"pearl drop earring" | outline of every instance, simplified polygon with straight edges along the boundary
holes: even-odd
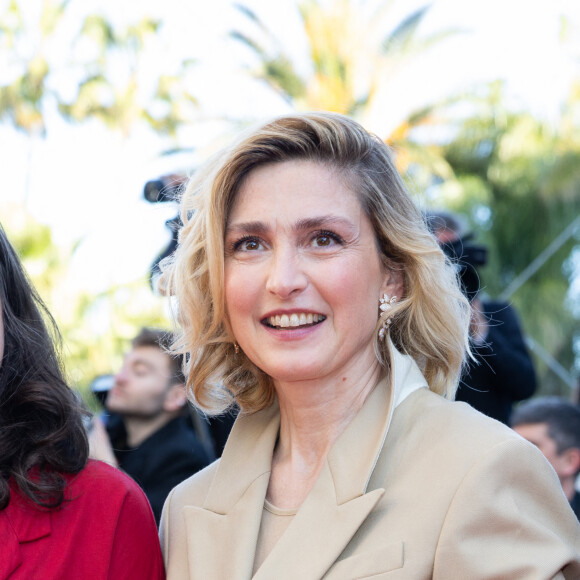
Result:
[[[392,304],[396,303],[398,297],[394,296],[391,298],[385,293],[382,298],[379,299],[379,307],[381,311],[380,315],[380,319],[382,323],[379,332],[379,337],[382,341],[384,339],[387,333],[389,327],[393,320],[389,316],[388,311],[392,308]]]

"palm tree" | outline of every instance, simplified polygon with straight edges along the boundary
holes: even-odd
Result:
[[[68,120],[76,122],[97,118],[126,136],[137,122],[147,122],[156,132],[174,135],[178,126],[191,116],[191,109],[198,103],[185,89],[181,80],[194,62],[189,58],[179,63],[175,71],[159,75],[158,84],[153,94],[144,95],[139,86],[140,60],[143,50],[157,33],[161,25],[158,21],[146,17],[119,30],[100,14],[88,14],[75,28],[70,26],[68,8],[71,0],[45,0],[41,3],[25,4],[24,0],[11,0],[0,15],[0,45],[12,59],[0,82],[0,120],[7,119],[15,127],[34,137],[44,136],[46,129],[46,115],[56,109]],[[69,59],[63,60],[54,47],[64,34],[70,42],[72,47]],[[68,79],[75,78],[78,88],[72,97],[59,90],[63,71]],[[113,81],[111,71],[113,66],[118,69],[122,63],[128,71],[123,82]]]
[[[570,284],[574,275],[574,256],[579,256],[578,236],[580,232],[580,138],[577,131],[570,131],[571,117],[580,104],[577,93],[572,91],[559,126],[555,129],[525,113],[510,113],[501,106],[501,96],[497,86],[492,88],[489,100],[465,121],[454,141],[445,147],[445,156],[456,174],[456,181],[445,183],[441,189],[441,199],[449,208],[468,216],[479,241],[489,248],[489,263],[480,271],[484,290],[493,297],[510,300],[519,309],[525,329],[543,360],[537,359],[541,390],[546,393],[569,395],[574,371],[574,345],[580,338],[580,312],[570,300]],[[518,278],[534,262],[538,267],[531,269],[529,277]],[[558,364],[548,368],[546,353]],[[557,376],[558,365],[565,371]],[[566,373],[569,380],[561,381]]]
[[[141,57],[148,43],[159,31],[161,23],[146,17],[120,30],[115,29],[102,15],[90,14],[84,20],[78,39],[90,39],[97,46],[97,61],[86,66],[86,77],[79,83],[76,96],[72,102],[59,101],[59,110],[64,117],[73,121],[81,121],[90,117],[96,117],[111,128],[120,130],[123,136],[127,137],[135,124],[143,121],[158,133],[175,136],[178,127],[189,119],[198,103],[195,97],[186,90],[182,81],[195,63],[194,59],[183,59],[173,74],[164,73],[159,75],[155,92],[146,97],[140,89],[140,80],[144,66]],[[111,81],[110,70],[122,66],[126,72],[121,82],[119,73],[115,82]],[[162,110],[162,114],[154,113],[155,109]]]
[[[428,36],[420,35],[419,28],[429,10],[427,6],[415,10],[395,26],[389,20],[389,11],[393,3],[387,1],[374,8],[363,0],[302,0],[297,4],[309,56],[309,70],[301,72],[295,55],[287,50],[251,9],[244,5],[236,4],[237,8],[254,28],[253,35],[235,29],[229,34],[248,48],[258,59],[258,66],[254,73],[296,110],[327,110],[351,116],[367,126],[371,118],[380,120],[375,132],[396,149],[398,168],[405,172],[412,162],[419,162],[444,179],[451,175],[449,167],[434,147],[428,147],[413,141],[412,134],[415,128],[436,122],[439,110],[447,103],[430,104],[403,119],[392,119],[382,106],[386,92],[390,90],[398,71],[410,60],[453,33],[449,30]]]

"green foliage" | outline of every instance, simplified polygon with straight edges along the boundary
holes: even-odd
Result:
[[[491,89],[489,103],[463,123],[456,138],[445,147],[445,157],[456,173],[456,181],[441,188],[442,200],[449,208],[467,216],[479,242],[489,248],[489,263],[480,271],[484,290],[493,297],[501,296],[511,282],[557,238],[580,213],[580,136],[569,134],[567,138],[526,114],[509,113],[502,108],[496,86]],[[570,270],[565,267],[579,241],[572,236],[509,298],[520,312],[526,332],[571,373],[574,365],[573,343],[580,339],[580,325],[570,308],[567,298],[570,286]],[[566,393],[567,388],[541,361],[536,360],[543,392]]]
[[[192,116],[192,111],[197,105],[196,99],[188,93],[182,82],[193,61],[189,58],[181,62],[176,75],[161,75],[156,91],[152,94],[144,95],[140,89],[140,76],[145,66],[142,61],[142,55],[149,42],[159,31],[161,22],[148,18],[144,18],[119,30],[99,14],[90,14],[85,19],[76,41],[80,43],[89,39],[93,42],[97,57],[84,67],[89,74],[78,85],[77,93],[72,101],[61,100],[58,105],[59,112],[68,120],[77,122],[94,116],[112,129],[119,129],[126,137],[137,123],[145,122],[158,133],[175,135],[178,126]],[[111,79],[113,70],[117,70],[115,83]],[[122,82],[118,70],[125,70]]]
[[[11,0],[4,12],[0,14],[0,49],[9,50],[8,56],[10,76],[0,87],[0,120],[7,120],[15,127],[33,135],[44,135],[46,131],[46,117],[55,109],[70,122],[80,122],[94,117],[127,136],[138,122],[149,124],[155,131],[174,136],[179,125],[192,117],[197,102],[184,85],[192,60],[187,58],[178,64],[172,75],[166,75],[163,81],[167,86],[167,79],[171,79],[171,91],[163,90],[162,84],[154,94],[143,92],[140,80],[143,70],[148,70],[143,58],[146,49],[160,30],[161,22],[145,17],[123,27],[117,27],[101,14],[95,13],[89,14],[73,28],[68,15],[70,0],[46,0],[25,5],[23,0]],[[71,77],[76,77],[76,91],[73,97],[60,91],[59,84],[52,79],[65,69]],[[63,35],[69,38],[71,47],[65,61],[54,48]],[[35,3],[39,11],[39,19],[33,9]],[[118,74],[123,68],[126,74]]]
[[[23,208],[16,206],[1,206],[3,225],[11,242],[17,251],[32,282],[57,323],[63,339],[63,362],[71,384],[87,395],[89,385],[94,376],[115,372],[122,363],[122,356],[131,340],[143,325],[170,329],[170,323],[163,309],[163,299],[154,296],[149,287],[148,279],[144,277],[121,287],[113,287],[104,292],[95,294],[77,285],[70,267],[71,260],[78,247],[78,243],[62,248],[54,243],[49,227],[36,221]]]

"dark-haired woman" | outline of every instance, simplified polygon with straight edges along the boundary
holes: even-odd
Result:
[[[144,494],[131,479],[107,464],[88,459],[88,444],[83,422],[83,411],[77,398],[63,378],[54,344],[45,322],[54,323],[39,297],[29,283],[16,254],[0,226],[0,579],[20,580],[115,579],[164,579],[164,570],[152,512]]]

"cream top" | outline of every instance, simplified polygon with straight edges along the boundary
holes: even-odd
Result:
[[[260,528],[257,543],[252,575],[255,574],[274,546],[283,534],[291,522],[298,510],[296,509],[280,509],[265,499],[263,508]]]

